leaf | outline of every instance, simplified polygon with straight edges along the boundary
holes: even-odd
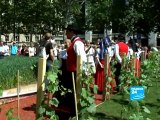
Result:
[[[88,97],[87,99],[90,104],[93,104],[94,102],[94,98],[92,97]]]
[[[57,98],[54,98],[50,100],[49,103],[50,104],[55,106],[58,107],[59,101],[58,102]]]
[[[87,106],[87,102],[83,101],[80,102],[81,107],[83,107]]]
[[[111,82],[112,81],[112,77],[108,77],[108,81]]]
[[[53,82],[54,84],[56,82],[57,76],[55,73],[49,72],[47,78],[49,80]]]
[[[82,90],[81,95],[85,98],[87,98],[87,92],[85,88],[82,88]]]
[[[111,89],[111,85],[108,84],[106,87],[110,89]]]
[[[131,106],[131,109],[135,110],[139,109],[140,105],[139,107],[139,102],[137,101],[131,101],[129,105],[130,108]]]
[[[10,108],[6,113],[7,118],[10,118],[12,116],[13,112],[13,108]]]
[[[151,113],[149,109],[147,107],[143,106],[142,107],[144,111],[145,112],[149,114]]]
[[[125,93],[129,95],[130,94],[128,88],[129,87],[125,87],[123,88]]]
[[[10,119],[12,120],[19,120],[19,118],[15,117],[13,118]]]
[[[0,89],[0,96],[4,95],[3,94],[3,91],[1,87]]]
[[[152,120],[150,118],[146,118],[146,120]]]
[[[32,70],[35,68],[32,66],[29,68]]]
[[[38,111],[39,114],[41,114],[45,113],[45,107],[44,109],[41,105]]]
[[[110,95],[110,92],[106,92],[106,95]]]
[[[93,90],[94,94],[97,94],[98,89],[98,85],[94,85]]]
[[[51,116],[51,112],[47,111],[46,110],[46,115],[49,116]]]
[[[87,108],[87,111],[90,113],[95,113],[96,111],[96,107],[95,106],[97,105],[93,104]]]

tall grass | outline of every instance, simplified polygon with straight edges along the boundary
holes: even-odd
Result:
[[[3,58],[5,59],[0,59],[0,84],[3,89],[7,89],[16,87],[17,81],[17,72],[19,69],[20,81],[21,85],[33,83],[35,83],[37,78],[37,67],[38,59],[37,57],[33,57],[17,56],[10,56],[8,57]]]

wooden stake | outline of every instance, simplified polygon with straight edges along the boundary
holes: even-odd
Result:
[[[107,54],[105,54],[105,58],[104,71],[104,81],[103,94],[103,101],[106,101],[106,88],[108,81],[108,76],[109,62],[109,55]]]
[[[81,88],[82,88],[81,82],[82,72],[82,63],[81,56],[77,56],[77,64],[76,77],[76,85],[77,99],[78,103],[80,99]]]
[[[133,58],[133,69],[134,75],[136,78],[136,58]]]
[[[75,85],[74,72],[72,72],[72,78],[73,88],[74,94],[75,106],[76,116],[76,120],[78,120],[78,114],[77,101],[77,97]]]
[[[145,52],[142,52],[141,61],[142,63],[145,59]]]
[[[19,85],[19,71],[18,69],[17,76],[17,95],[18,101],[17,106],[18,110],[17,114],[19,115],[17,115],[20,120],[19,112],[21,112],[19,110],[20,106],[19,102],[20,104],[19,93],[20,92]]]
[[[137,59],[138,59],[137,57],[135,63],[136,61],[136,77],[139,77],[139,72]]]
[[[38,110],[41,104],[42,100],[44,96],[43,92],[44,90],[44,81],[43,83],[46,71],[46,59],[44,58],[39,58],[38,63],[38,74],[37,89],[37,93],[36,108],[36,116],[38,119]]]

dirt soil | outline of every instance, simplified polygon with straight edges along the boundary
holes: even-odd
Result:
[[[30,95],[26,96],[20,97],[20,106],[19,110],[20,120],[36,120],[36,95]],[[11,108],[13,108],[13,116],[16,117],[18,116],[18,103],[17,98],[11,98],[9,99],[2,100],[7,103],[5,103],[1,105],[0,106],[1,110],[0,115],[0,120],[7,120],[6,116],[6,112]],[[67,114],[59,112],[58,114],[61,120],[67,120],[69,116]],[[102,97],[101,95],[97,95],[96,98],[96,104],[97,104],[101,103]]]

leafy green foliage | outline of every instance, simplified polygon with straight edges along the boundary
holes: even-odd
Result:
[[[13,108],[10,108],[7,112],[6,114],[7,120],[20,120],[16,117],[13,117]]]
[[[110,26],[110,20],[111,22],[110,18],[111,14],[112,0],[102,0],[98,1],[92,0],[90,0],[86,2],[86,24],[87,28],[91,29],[95,31],[99,31],[97,32],[103,31],[106,26],[108,29],[112,26]]]
[[[122,96],[122,100],[124,100],[124,97],[127,95],[129,95],[130,86],[143,86],[145,89],[146,92],[148,90],[151,83],[152,82],[151,79],[153,76],[155,71],[154,70],[153,72],[154,67],[154,63],[155,64],[158,62],[157,59],[155,60],[156,59],[158,55],[155,56],[155,53],[151,53],[153,54],[147,59],[141,63],[141,73],[140,77],[136,76],[135,77],[137,71],[133,66],[134,64],[125,57],[123,63],[125,63],[126,64],[122,64],[121,77],[120,75],[121,82],[120,86],[121,88]],[[144,112],[148,114],[150,114],[150,112],[149,110],[145,105],[144,99],[143,101],[130,101],[128,105],[128,114],[130,114],[129,120],[144,120],[143,113]],[[127,112],[122,109],[121,118],[123,118],[123,113],[125,112]],[[127,105],[122,105],[122,108],[125,108],[126,106]],[[147,94],[147,92],[144,93]],[[153,55],[154,57],[152,57]]]
[[[92,75],[88,75],[88,76],[84,73],[82,71],[82,76],[81,81],[82,87],[81,91],[80,102],[78,106],[79,115],[79,119],[82,120],[88,120],[92,119],[93,114],[96,112],[96,107],[94,95],[91,93],[91,90],[90,85],[93,84],[93,77]],[[97,92],[97,88],[98,89],[97,85],[95,85],[94,84],[93,89],[94,94],[98,93]]]
[[[3,59],[1,59],[0,66],[1,66],[0,69],[1,73],[0,71],[0,76],[1,80],[0,78],[1,86],[3,83],[2,89],[7,89],[11,88],[16,87],[17,83],[17,72],[19,69],[20,79],[21,85],[29,84],[34,83],[36,82],[37,74],[37,69],[36,65],[37,67],[38,58],[36,57],[28,58],[30,57],[18,56],[9,56],[11,57],[6,57]]]
[[[52,120],[58,120],[58,117],[55,112],[51,106],[53,106],[58,107],[59,101],[55,97],[51,99],[49,98],[48,97],[50,96],[46,97],[44,97],[44,99],[42,101],[40,108],[39,106],[38,119],[40,120],[42,119],[44,115],[48,115],[46,116]],[[49,85],[48,83],[47,88],[45,88],[47,92],[46,94],[55,94],[55,92],[59,91],[59,82],[57,74],[58,70],[58,64],[54,64],[54,68],[51,69],[53,70],[48,71],[46,74],[45,80],[47,79],[49,81]],[[46,101],[48,101],[49,99],[49,104],[46,103]]]

